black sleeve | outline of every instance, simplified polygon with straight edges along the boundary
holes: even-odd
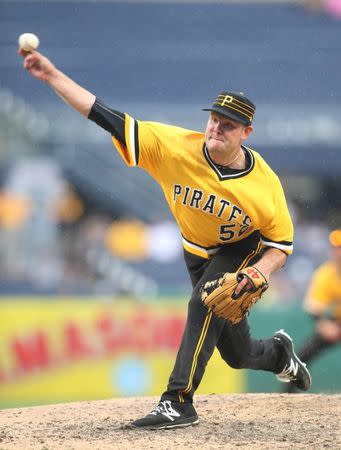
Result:
[[[117,139],[124,145],[126,144],[125,137],[125,117],[124,113],[114,110],[109,108],[97,98],[90,111],[88,118],[96,123],[100,126],[107,131]]]

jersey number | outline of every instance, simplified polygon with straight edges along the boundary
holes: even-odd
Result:
[[[220,226],[220,240],[225,242],[230,240],[234,237],[235,233],[235,231],[231,229],[235,227],[235,224],[226,224]]]
[[[225,242],[230,240],[234,237],[236,233],[234,229],[232,228],[235,228],[235,224],[225,224],[220,226],[220,235],[219,239]],[[242,236],[248,229],[249,228],[249,224],[244,224],[240,229],[238,233],[238,237]]]

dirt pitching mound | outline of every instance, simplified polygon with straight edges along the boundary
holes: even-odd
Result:
[[[128,425],[131,420],[143,416],[153,408],[158,398],[152,397],[120,399],[62,404],[16,409],[0,410],[0,449],[33,450],[51,450],[55,449],[76,450],[96,449],[100,450],[119,449],[233,449],[238,448],[251,450],[256,449],[341,449],[340,425],[341,421],[341,395],[297,394],[229,394],[224,395],[197,395],[195,404],[200,420],[200,425],[182,429],[151,431],[129,429]]]

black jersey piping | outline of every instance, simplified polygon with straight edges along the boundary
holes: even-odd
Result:
[[[291,241],[275,241],[268,238],[263,235],[261,235],[261,239],[265,242],[273,243],[283,245],[291,246],[294,243]]]
[[[138,125],[138,121],[136,120],[134,120],[135,124],[134,125],[134,133],[135,149],[135,153],[136,165],[140,164],[139,163],[139,144]]]
[[[260,239],[261,235],[258,230],[254,230],[248,235],[240,240],[228,243],[220,244],[214,246],[210,246],[206,247],[198,244],[188,239],[182,234],[181,235],[184,241],[188,242],[188,243],[200,248],[200,249],[204,250],[208,252],[213,251],[217,251],[221,248],[226,248],[224,247],[230,246],[234,244],[239,243],[245,239],[247,239],[254,235],[258,234],[258,235]]]
[[[211,246],[207,247],[200,245],[184,237],[183,233],[182,236],[182,238],[188,243],[200,248],[201,249],[207,251],[207,252],[212,251],[219,250],[220,248],[225,246],[227,244],[219,244],[215,246]]]
[[[241,171],[236,173],[230,174],[222,174],[212,160],[209,155],[206,145],[204,143],[203,150],[204,156],[206,160],[213,170],[214,170],[218,177],[220,181],[224,181],[229,179],[233,179],[243,177],[250,173],[254,167],[255,163],[255,159],[251,150],[243,145],[242,146],[243,149],[247,152],[250,157],[250,165],[248,169],[241,170]]]

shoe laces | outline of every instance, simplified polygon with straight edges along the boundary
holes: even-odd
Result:
[[[278,377],[293,381],[297,380],[297,376],[299,369],[299,363],[292,358],[291,357],[290,364],[286,365],[280,374],[278,374]],[[302,363],[304,367],[306,367],[306,363]]]
[[[167,415],[169,414],[173,416],[175,415],[179,415],[172,407],[171,402],[170,400],[166,400],[164,401],[160,401],[158,405],[152,410],[150,414],[156,415],[158,414],[162,414],[166,413]]]

